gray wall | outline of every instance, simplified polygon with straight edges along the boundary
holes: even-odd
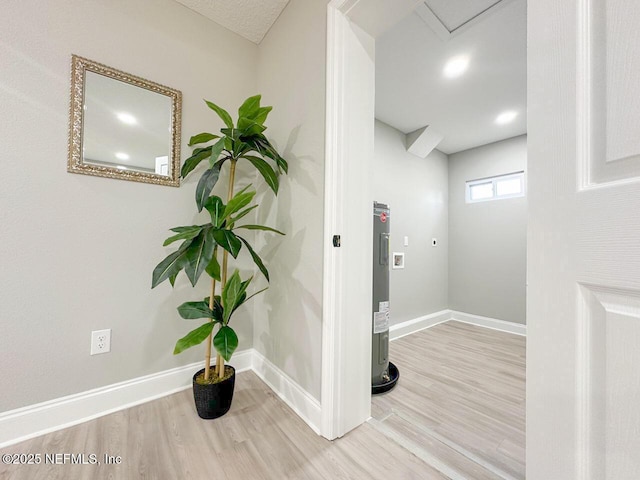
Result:
[[[435,149],[427,158],[421,158],[407,152],[404,134],[382,122],[376,120],[375,126],[374,195],[377,201],[389,204],[391,209],[391,251],[405,252],[405,269],[392,269],[390,273],[390,289],[391,323],[395,324],[448,308],[448,175],[447,156]],[[430,240],[435,237],[438,241],[438,247],[432,247]],[[403,246],[404,235],[409,237],[409,246]]]
[[[194,291],[183,276],[172,290],[167,282],[154,290],[150,290],[152,268],[172,249],[161,247],[170,227],[198,220],[193,200],[196,178],[186,181],[180,189],[66,173],[71,56],[72,52],[183,91],[183,158],[187,158],[187,136],[222,124],[202,103],[204,97],[233,108],[255,91],[258,47],[171,0],[60,0],[52,3],[35,0],[10,0],[3,2],[0,20],[0,106],[0,138],[3,181],[0,191],[0,265],[0,297],[2,328],[0,339],[0,381],[0,411],[7,410],[79,392],[202,360],[203,346],[173,357],[174,342],[194,326],[179,318],[174,308],[184,301],[203,297],[209,292],[205,281]],[[91,330],[112,328],[112,351],[107,355],[89,356]],[[240,336],[240,350],[251,347],[253,337],[251,317],[246,313],[233,320]]]
[[[449,307],[454,310],[524,324],[526,303],[526,245],[527,199],[523,197],[467,204],[465,200],[465,181],[526,170],[527,155],[525,135],[513,138],[450,155],[449,160]]]
[[[268,191],[262,196],[264,205],[271,205],[268,215],[262,209],[260,221],[286,232],[286,237],[263,236],[266,241],[259,250],[269,268],[272,279],[269,290],[254,302],[254,347],[314,397],[320,400],[321,378],[322,301],[324,194],[325,85],[326,0],[291,0],[259,46],[258,88],[263,93],[264,103],[274,106],[266,133],[289,162],[289,176],[283,177],[277,200]]]

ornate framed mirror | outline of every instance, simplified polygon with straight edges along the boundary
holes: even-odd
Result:
[[[73,54],[72,65],[68,172],[179,187],[180,173],[181,92]]]

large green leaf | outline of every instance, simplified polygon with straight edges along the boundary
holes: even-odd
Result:
[[[244,303],[247,297],[246,292],[247,289],[253,279],[253,275],[250,278],[245,281],[241,282],[240,290],[239,291],[237,295],[236,301],[234,303],[234,310]]]
[[[240,278],[239,271],[236,269],[227,281],[222,290],[222,304],[224,311],[223,319],[225,325],[227,324],[239,297],[242,287],[242,282]]]
[[[174,355],[180,353],[185,350],[189,348],[199,344],[203,342],[211,333],[215,324],[214,322],[208,322],[204,324],[188,333],[186,336],[178,340],[175,346],[174,351]]]
[[[243,292],[236,303],[236,304],[233,311],[234,311],[255,296],[267,290],[269,288],[267,287],[264,288],[248,296],[246,292]],[[251,280],[250,278],[249,283]]]
[[[238,237],[247,248],[254,262],[268,281],[270,282],[269,273],[262,260],[259,255],[255,252],[247,240],[242,237],[238,236]]]
[[[178,240],[186,240],[194,238],[199,234],[203,227],[201,226],[187,226],[183,227],[178,227],[171,229],[173,232],[179,232],[175,235],[168,238],[164,241],[163,246],[166,246]]]
[[[210,109],[214,110],[223,121],[228,128],[233,128],[233,122],[231,117],[227,111],[215,104],[209,101],[205,100],[205,102]]]
[[[238,129],[234,128],[230,127],[232,128],[222,128],[221,131],[228,139],[234,140],[238,140],[240,135],[240,133]]]
[[[213,318],[214,318],[214,313],[209,307],[208,303],[201,301],[195,302],[186,302],[181,305],[177,308],[178,312],[183,319]]]
[[[188,226],[181,226],[170,228],[169,230],[176,233],[181,233],[190,231],[195,228],[196,228],[200,229],[204,227],[201,225],[192,225]]]
[[[260,134],[265,131],[267,127],[256,122],[256,121],[246,117],[240,117],[238,121],[238,130],[240,133],[240,138]]]
[[[232,317],[234,311],[236,310],[244,303],[247,297],[247,296],[246,292],[245,292],[241,294],[237,300],[231,314]]]
[[[254,209],[258,207],[258,205],[254,205],[250,207],[245,209],[240,212],[235,216],[230,218],[227,223],[228,226],[231,226],[240,219],[247,215],[248,214]]]
[[[242,158],[244,158],[253,164],[255,168],[259,171],[269,186],[274,192],[277,196],[279,184],[278,177],[273,169],[264,159],[254,156],[246,155]]]
[[[205,143],[215,139],[220,138],[220,136],[212,134],[212,133],[203,132],[203,133],[198,134],[191,137],[188,146],[192,146],[198,144]]]
[[[163,281],[171,277],[175,280],[175,278],[181,269],[185,266],[186,258],[186,251],[190,245],[191,241],[187,239],[177,251],[169,255],[154,268],[152,275],[152,288],[154,288]]]
[[[185,273],[194,287],[199,278],[211,261],[216,243],[213,236],[213,228],[207,228],[200,233],[192,242],[187,250],[186,255],[187,261],[185,265]]]
[[[233,305],[230,313],[226,322],[227,324],[234,311],[242,305],[246,301],[247,297],[246,291],[253,278],[251,276],[248,280],[241,282],[239,291],[237,292],[235,300],[233,301]]]
[[[238,345],[238,337],[232,328],[227,326],[222,326],[214,337],[213,342],[216,351],[228,362]]]
[[[216,163],[214,166],[204,172],[196,188],[196,203],[199,211],[201,211],[207,199],[218,180],[220,173],[220,164]]]
[[[253,141],[254,141],[256,149],[265,157],[269,158],[276,162],[277,167],[281,173],[288,173],[288,164],[284,158],[283,159],[274,147],[273,147],[264,135],[256,135]]]
[[[258,143],[257,140],[258,139],[253,136],[248,136],[250,137],[243,137],[242,140],[248,146],[247,151],[254,151],[260,153],[261,153],[261,147]],[[244,156],[244,152],[243,155],[241,156]]]
[[[216,257],[216,251],[214,248],[214,253],[209,263],[206,267],[205,270],[210,277],[218,281],[222,280],[221,279],[221,271],[219,263]]]
[[[254,190],[248,191],[246,190],[252,185],[249,185],[234,195],[232,199],[228,203],[225,208],[224,215],[224,219],[228,218],[232,215],[240,210],[249,204],[254,197],[256,193]]]
[[[260,108],[261,95],[249,96],[238,109],[238,118],[245,117],[252,119],[258,112]]]
[[[225,146],[225,142],[224,138],[222,138],[212,146],[210,158],[210,167],[213,167],[217,161]]]
[[[191,157],[187,158],[184,163],[181,170],[181,177],[184,178],[192,171],[197,167],[199,163],[210,156],[212,147],[208,146],[210,147],[195,149]]]
[[[271,106],[266,106],[264,107],[260,107],[253,118],[257,123],[262,124],[266,121],[268,114],[271,112],[272,108]]]
[[[221,323],[223,322],[223,308],[221,302],[221,296],[219,295],[214,296],[213,315],[214,321]],[[205,297],[204,302],[209,306],[210,297]]]
[[[240,229],[242,228],[252,230],[257,230],[268,231],[279,234],[280,235],[285,235],[284,233],[280,231],[273,228],[262,225],[258,225],[249,224],[236,227],[234,228]]]
[[[207,198],[204,207],[210,214],[211,219],[212,223],[215,227],[220,227],[225,219],[224,214],[225,206],[221,198],[217,196],[211,196]]]
[[[251,144],[244,142],[242,139],[237,141],[237,146],[235,156],[237,158],[239,158],[252,151],[253,149],[252,145]]]
[[[234,258],[236,258],[240,250],[242,245],[240,241],[236,235],[232,232],[228,230],[224,229],[217,229],[213,231],[213,235],[215,240],[222,248],[231,253]]]
[[[262,153],[275,161],[278,167],[281,172],[288,173],[288,164],[286,161],[271,144],[266,137],[262,135],[258,135],[257,141],[261,145],[262,149]]]
[[[286,175],[288,172],[288,164],[286,160],[280,156],[278,155],[277,159],[276,157],[276,162],[281,173],[284,172]]]

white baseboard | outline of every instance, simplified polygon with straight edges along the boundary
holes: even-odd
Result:
[[[441,311],[426,315],[391,326],[389,330],[389,336],[390,340],[395,340],[402,337],[450,320],[452,319],[451,310],[443,310]]]
[[[452,310],[444,310],[390,326],[390,340],[395,340],[402,337],[439,324],[452,320],[501,331],[503,332],[526,336],[526,325],[506,321]]]
[[[201,368],[201,361],[188,365],[33,405],[6,412],[0,413],[0,449],[34,437],[82,423],[102,416],[181,391],[190,387],[193,373]],[[253,348],[234,354],[232,362],[237,372],[252,370],[319,435],[322,417],[320,403],[281,370]],[[401,337],[447,321],[453,320],[520,335],[526,335],[526,326],[486,317],[449,310],[443,310],[395,325],[390,327],[390,339],[394,340]]]
[[[321,405],[313,396],[303,389],[294,381],[280,369],[258,352],[253,350],[253,370],[288,406],[294,410],[296,414],[304,420],[310,428],[320,435],[321,416]]]
[[[0,413],[0,449],[34,437],[82,423],[99,417],[187,389],[192,385],[192,375],[202,367],[202,361],[187,365],[76,394],[5,412]],[[238,372],[251,369],[253,362],[253,348],[234,354],[232,363]]]
[[[526,336],[526,325],[506,321],[457,311],[451,311],[451,319],[457,321],[509,333]]]

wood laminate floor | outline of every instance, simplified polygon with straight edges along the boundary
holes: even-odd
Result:
[[[371,425],[389,438],[400,444],[453,479],[508,479],[525,479],[525,337],[501,332],[458,322],[450,321],[390,342],[390,358],[400,370],[400,381],[393,391],[373,398]]]
[[[0,454],[27,453],[35,454],[76,453],[96,454],[101,460],[104,453],[122,456],[121,465],[47,465],[44,461],[39,465],[0,465],[0,480],[149,479],[155,480],[194,479],[202,480],[315,479],[411,479],[438,480],[448,478],[367,424],[331,443],[317,435],[252,372],[238,374],[232,409],[222,418],[209,421],[200,420],[195,411],[191,389],[122,411],[73,427],[36,438],[2,450]]]
[[[191,389],[0,450],[0,454],[42,454],[41,465],[0,465],[0,480],[75,479],[213,479],[217,480],[292,479],[414,479],[418,480],[524,478],[524,338],[451,322],[392,342],[392,359],[401,370],[401,382],[394,391],[373,399],[373,420],[332,443],[318,436],[251,371],[238,374],[233,406],[228,415],[213,421],[200,420],[195,412]],[[104,454],[123,457],[120,465],[55,465],[44,462],[45,454],[95,454],[102,463]]]

